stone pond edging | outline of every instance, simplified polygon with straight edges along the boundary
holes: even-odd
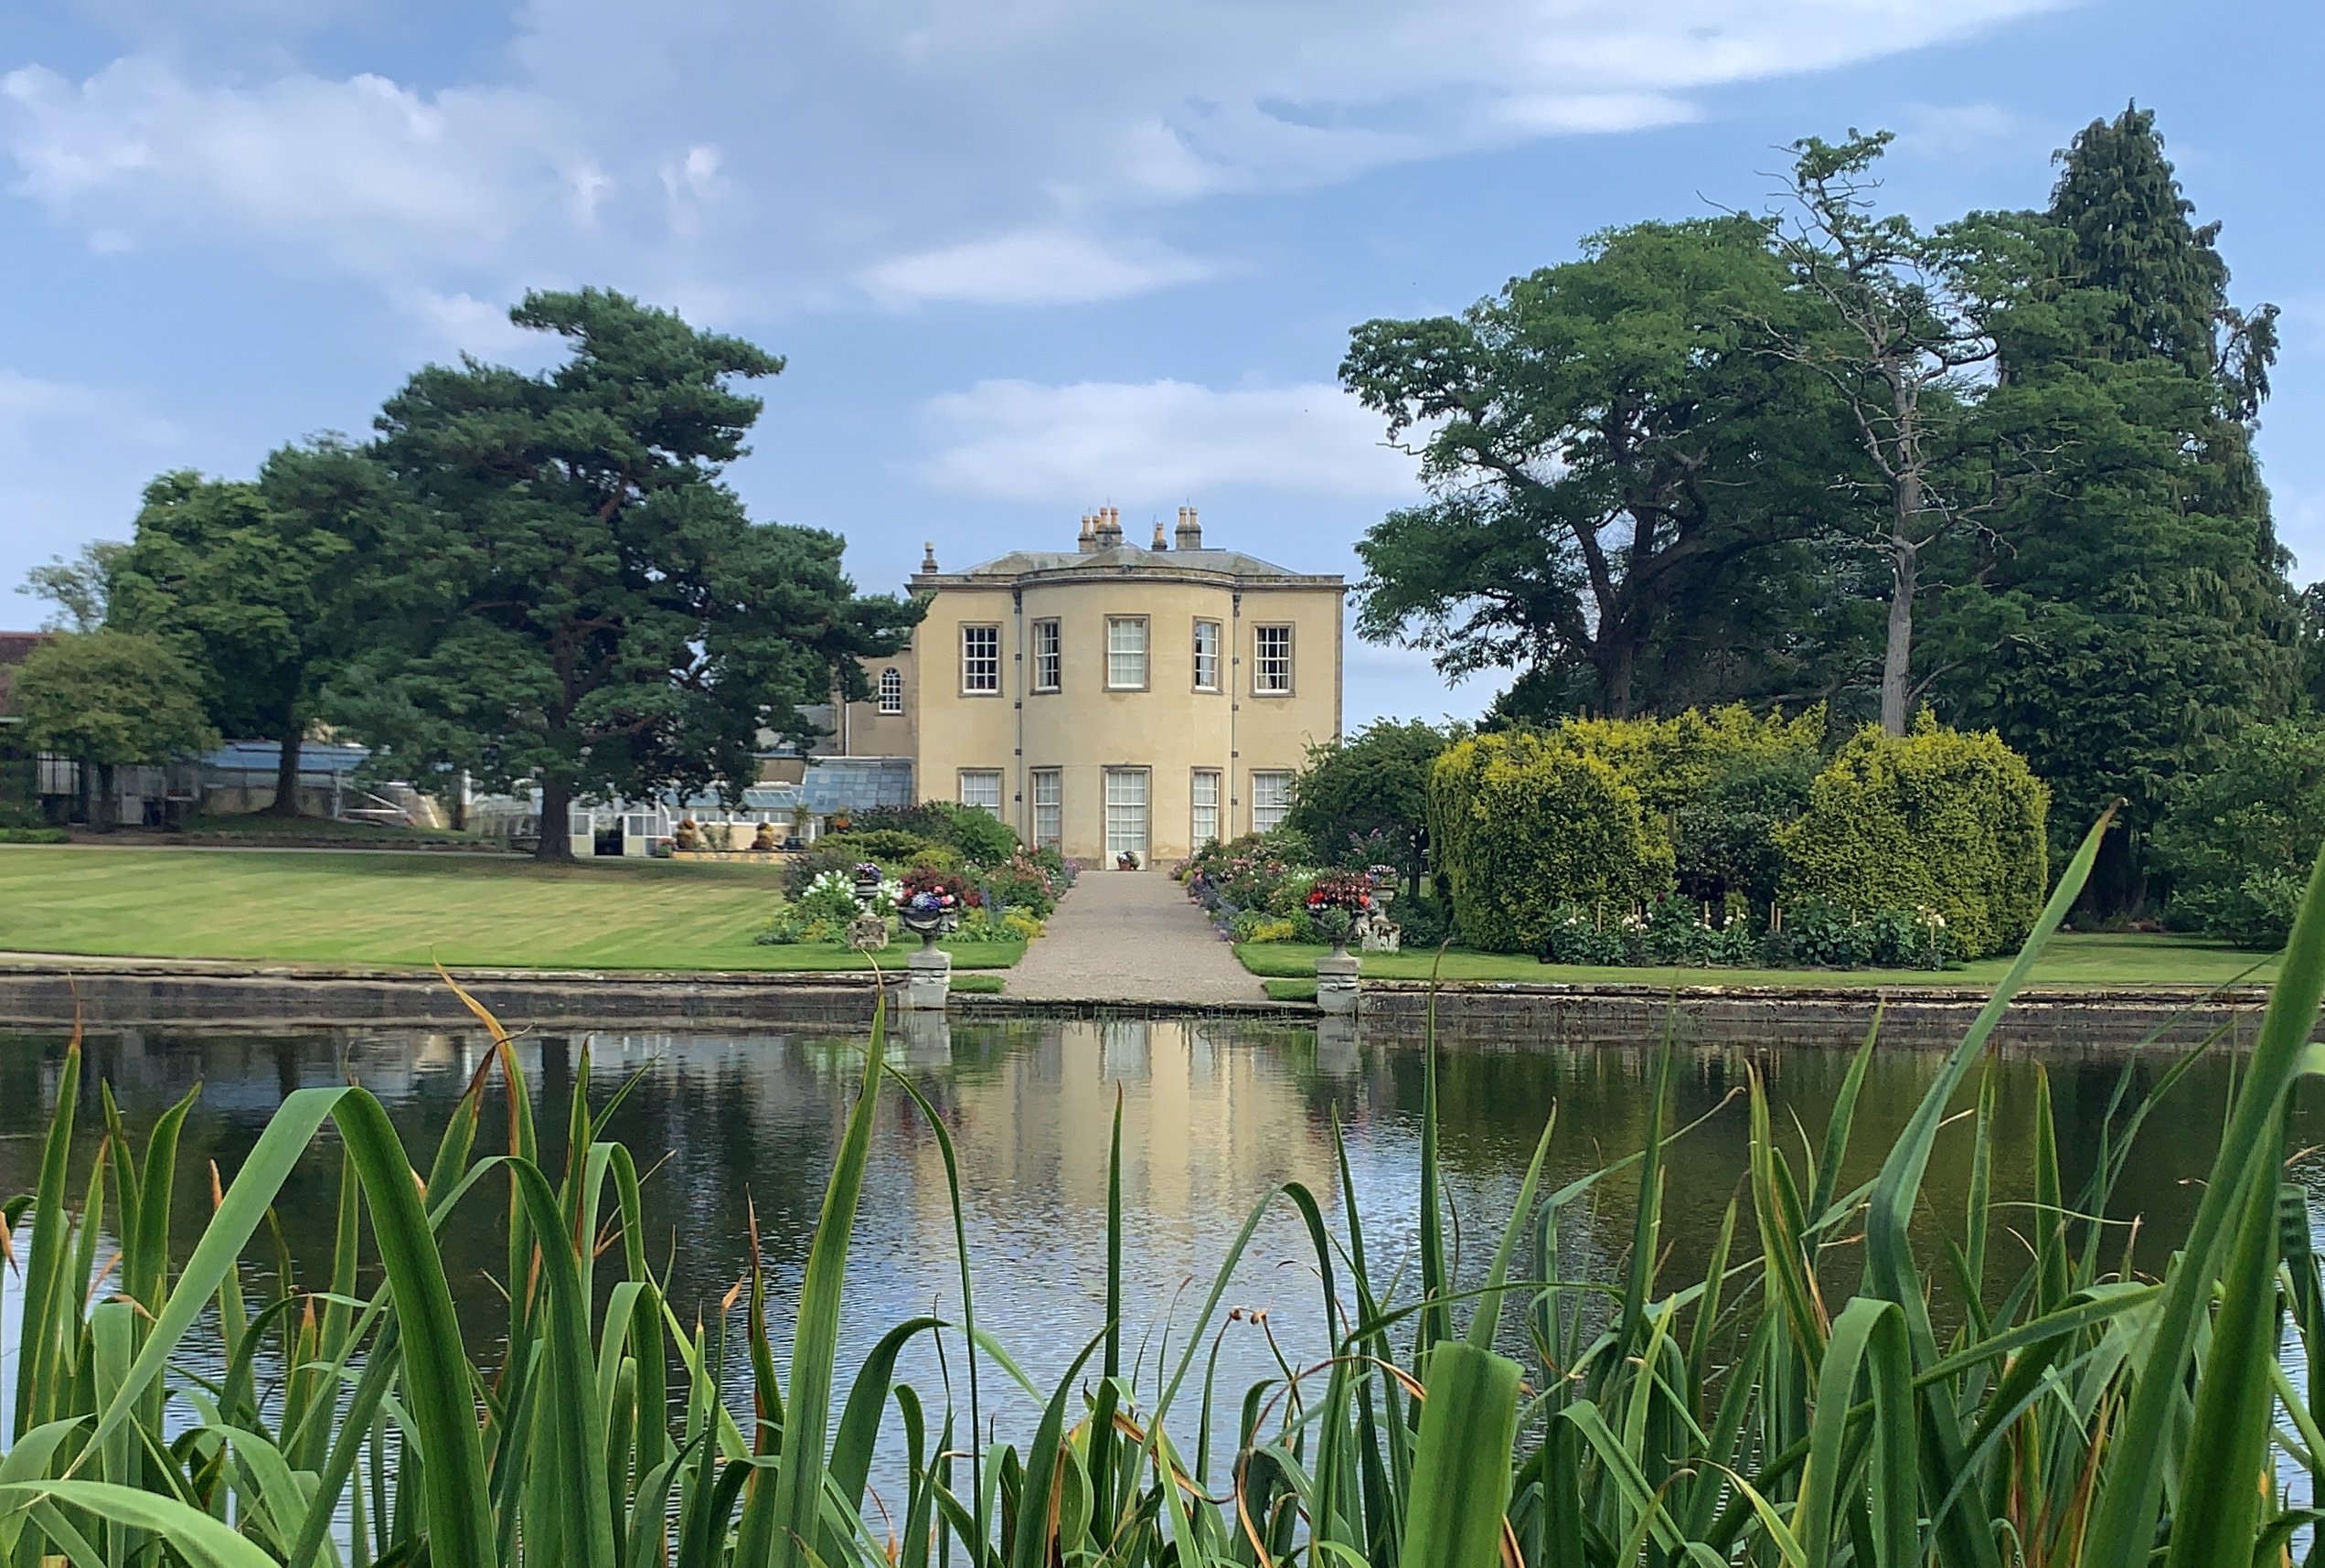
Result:
[[[1448,1037],[1562,1045],[1656,1039],[1671,1027],[1682,1040],[1703,1044],[1769,1041],[1848,1045],[1861,1040],[1880,1007],[1884,1040],[1915,1049],[1956,1041],[1983,1005],[1983,993],[1960,987],[1767,987],[1464,982],[1439,988],[1437,1020]],[[474,1019],[433,973],[400,969],[0,954],[0,1028],[55,1029],[70,1026],[77,1006],[89,1027],[301,1028],[362,1024],[464,1028]],[[461,984],[511,1027],[862,1025],[869,1019],[875,993],[870,973],[558,971],[472,967],[453,971]],[[2244,987],[2209,997],[2192,991],[2101,989],[2037,991],[2021,996],[1997,1034],[2005,1048],[2067,1051],[2128,1046],[2152,1036],[2164,1044],[2188,1046],[2220,1029],[2230,1046],[2250,1046],[2266,999],[2266,987]],[[1152,1003],[955,994],[951,1011],[965,1019],[1116,1015],[1231,1018],[1289,1022],[1317,1018],[1312,1003]],[[1360,1006],[1367,1035],[1418,1039],[1425,1025],[1429,988],[1424,981],[1365,981]]]

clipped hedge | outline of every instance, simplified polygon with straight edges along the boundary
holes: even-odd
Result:
[[[2272,949],[2285,943],[2309,868],[2325,837],[2325,720],[2309,717],[2249,725],[2228,741],[2213,769],[2181,779],[2151,842],[2158,859],[2172,876],[2168,915],[2172,924],[2255,949]]]
[[[1781,901],[1788,907],[1818,903],[1853,912],[1887,909],[1932,912],[1943,917],[1953,947],[1964,957],[1978,957],[2021,944],[2039,911],[2047,887],[2047,788],[1995,733],[1943,730],[1925,712],[1910,734],[1893,738],[1870,725],[1844,744],[1812,784],[1808,811],[1777,835],[1784,859]]]
[[[1487,951],[1541,952],[1563,907],[1603,908],[1618,914],[1670,891],[1675,864],[1669,838],[1649,817],[1637,789],[1615,764],[1553,732],[1498,732],[1466,739],[1448,748],[1433,767],[1429,793],[1430,830],[1439,874],[1450,899],[1455,926],[1466,945]]]

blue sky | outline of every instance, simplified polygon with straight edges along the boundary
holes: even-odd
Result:
[[[270,447],[307,432],[357,430],[413,366],[464,352],[528,364],[541,354],[501,313],[528,286],[603,283],[788,356],[736,485],[759,516],[840,530],[861,584],[892,588],[931,540],[944,565],[1068,540],[1083,510],[1115,504],[1132,531],[1196,503],[1211,542],[1353,577],[1352,540],[1415,490],[1410,466],[1332,384],[1348,328],[1365,318],[1454,311],[1608,224],[1763,204],[1793,137],[1885,125],[1900,134],[1887,174],[1896,205],[1925,219],[2043,200],[2054,147],[2130,98],[2154,109],[2201,219],[2219,219],[2239,302],[2283,305],[2285,349],[2260,443],[2286,541],[2325,576],[2325,196],[2315,82],[2325,22],[2309,5],[2000,0],[1207,0],[1104,5],[1090,0],[542,0],[512,7],[433,0],[23,0],[0,12],[0,585],[91,538],[126,537],[141,484],[169,466],[245,475]],[[1490,685],[1445,689],[1416,656],[1350,646],[1349,714],[1475,712]],[[0,626],[33,624],[42,606],[2,594]]]

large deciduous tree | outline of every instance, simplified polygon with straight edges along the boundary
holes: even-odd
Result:
[[[1427,791],[1432,766],[1446,747],[1464,734],[1461,725],[1440,728],[1418,720],[1401,721],[1381,718],[1349,736],[1310,747],[1305,766],[1295,779],[1287,824],[1305,837],[1318,856],[1330,864],[1363,866],[1377,862],[1396,866],[1417,897],[1427,864]]]
[[[340,685],[340,709],[357,728],[412,772],[455,766],[491,786],[539,786],[541,858],[569,858],[569,806],[577,798],[716,784],[736,793],[753,780],[759,732],[805,733],[799,705],[825,700],[836,675],[861,697],[858,657],[893,651],[916,613],[897,598],[859,596],[840,569],[842,540],[827,531],[753,523],[722,478],[763,405],[731,383],[778,373],[782,360],[739,338],[696,330],[675,315],[596,289],[529,294],[510,315],[518,325],[565,338],[571,356],[541,375],[476,362],[422,369],[384,406],[374,452],[399,492],[382,520],[374,649]]]
[[[83,800],[90,826],[102,832],[112,827],[115,769],[123,764],[164,762],[215,743],[197,676],[169,641],[149,634],[101,629],[60,635],[32,651],[18,667],[11,688],[11,702],[33,748],[73,758],[81,764]]]
[[[109,560],[109,624],[166,637],[199,674],[211,724],[229,735],[271,737],[280,742],[273,815],[297,816],[301,748],[325,687],[349,651],[353,630],[348,589],[377,510],[377,476],[359,454],[341,442],[327,440],[272,453],[255,482],[212,480],[189,471],[163,475],[147,486],[133,539]]]
[[[1808,335],[1764,223],[1735,217],[1674,224],[1646,223],[1596,236],[1580,260],[1523,276],[1458,317],[1371,321],[1355,329],[1339,377],[1365,405],[1386,415],[1392,441],[1415,435],[1431,500],[1391,515],[1362,539],[1361,635],[1428,649],[1447,676],[1505,668],[1517,676],[1512,706],[1540,714],[1580,709],[1621,716],[1683,689],[1690,700],[1716,700],[1754,684],[1767,667],[1798,666],[1816,623],[1801,584],[1824,568],[1800,547],[1814,498],[1851,461],[1812,377],[1762,348],[1768,324]],[[1739,646],[1754,650],[1754,672],[1722,671]]]
[[[1765,324],[1766,339],[1779,357],[1818,376],[1845,409],[1868,473],[1855,487],[1862,504],[1828,512],[1828,526],[1869,546],[1887,566],[1887,613],[1880,664],[1879,718],[1886,733],[1901,736],[1923,684],[1915,681],[1915,618],[1930,553],[1949,542],[2024,465],[1978,425],[1978,403],[1997,350],[1990,319],[2023,280],[2023,252],[2010,226],[1974,221],[1924,233],[1904,216],[1875,211],[1876,164],[1893,136],[1852,132],[1839,144],[1811,137],[1797,143],[1787,206],[1772,231],[1797,291],[1822,308]]]

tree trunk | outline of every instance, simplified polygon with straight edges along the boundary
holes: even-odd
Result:
[[[266,814],[274,816],[294,817],[301,815],[298,794],[304,725],[297,718],[286,718],[281,729],[278,765],[274,798]]]
[[[1889,612],[1881,689],[1881,725],[1886,733],[1898,737],[1905,733],[1910,690],[1914,608],[1918,571],[1917,548],[1910,531],[1922,508],[1919,475],[1908,470],[1898,482],[1889,552],[1893,567],[1893,594]]]
[[[97,790],[89,813],[92,830],[101,833],[111,833],[113,829],[117,799],[115,765],[103,763],[96,767]]]
[[[1601,626],[1596,660],[1602,713],[1606,717],[1623,720],[1632,717],[1632,697],[1638,641],[1626,625]]]
[[[536,858],[539,861],[570,862],[574,859],[571,840],[571,806],[573,790],[568,782],[550,776],[544,776]]]

